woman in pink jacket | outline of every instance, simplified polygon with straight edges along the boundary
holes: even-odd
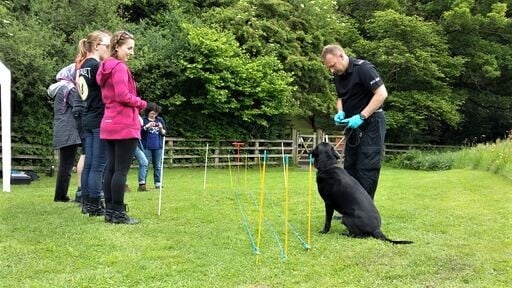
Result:
[[[103,187],[106,207],[105,216],[105,222],[120,224],[136,224],[140,222],[136,219],[132,218],[126,214],[126,206],[124,202],[124,190],[126,179],[137,144],[141,136],[140,129],[139,113],[148,104],[137,95],[136,85],[130,70],[125,62],[134,54],[134,36],[126,31],[118,31],[111,36],[110,47],[111,57],[101,63],[96,77],[102,93],[102,99],[105,105],[105,110],[100,126],[100,138],[107,142],[107,162]]]

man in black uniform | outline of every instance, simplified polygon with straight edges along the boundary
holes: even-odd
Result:
[[[383,104],[388,95],[383,82],[373,64],[367,61],[348,57],[340,45],[328,45],[323,48],[322,55],[323,64],[334,74],[334,82],[338,96],[337,105],[338,113],[333,117],[336,125],[347,124],[347,138],[345,148],[344,169],[363,186],[373,200],[379,177],[384,146],[384,141],[386,125],[385,115],[382,109]]]

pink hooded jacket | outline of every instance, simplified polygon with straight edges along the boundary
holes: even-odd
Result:
[[[113,140],[130,139],[135,138],[140,139],[141,135],[141,127],[139,117],[139,112],[146,107],[147,102],[141,99],[137,94],[135,81],[126,63],[112,57],[101,62],[96,77],[98,83],[101,88],[102,95],[102,99],[105,105],[104,115],[100,125],[100,138],[106,140]]]

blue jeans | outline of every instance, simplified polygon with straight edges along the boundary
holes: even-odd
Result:
[[[149,163],[147,158],[143,150],[138,146],[137,147],[134,155],[138,163],[138,180],[139,184],[145,184],[148,170],[148,165]]]
[[[161,185],[161,164],[163,149],[145,149],[145,151],[144,152],[148,160],[148,162],[151,162],[153,166],[154,172],[153,170],[154,179],[154,183],[157,188]]]
[[[91,198],[100,198],[101,196],[104,173],[107,159],[107,149],[106,142],[100,139],[100,128],[84,131],[84,144],[85,156],[84,167],[82,172],[81,181],[82,196],[88,196]]]

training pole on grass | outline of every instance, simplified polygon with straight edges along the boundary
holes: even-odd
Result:
[[[244,156],[245,160],[244,158],[245,165],[244,172],[244,192],[247,193],[249,192],[247,184],[248,172],[248,156],[247,151]]]
[[[2,176],[3,192],[11,192],[10,188],[11,170],[11,97],[11,72],[0,60],[0,79],[1,111],[1,124],[2,164]]]
[[[260,193],[259,214],[258,229],[257,246],[259,250],[261,240],[262,225],[263,219],[263,205],[265,190],[265,173],[267,157],[267,152],[265,149],[263,156],[263,166],[261,174],[261,189]],[[261,254],[256,254],[256,264],[259,264],[259,255]]]
[[[208,157],[209,143],[206,144],[205,155],[205,161],[204,172],[203,189],[206,190],[207,171],[208,159]]]
[[[158,214],[160,217],[161,212],[162,196],[163,179],[164,179],[163,175],[165,148],[165,136],[163,136],[162,151],[161,159],[160,176],[159,198],[158,205]]]
[[[289,191],[288,184],[288,155],[285,155],[284,148],[284,144],[282,141],[281,145],[282,151],[283,165],[284,180],[285,192],[285,211],[284,215],[285,215],[284,219],[285,233],[285,256],[287,256],[288,248],[288,195]]]
[[[311,154],[309,154],[309,178],[308,199],[308,211],[307,230],[308,246],[311,247],[311,224],[312,198],[312,188],[313,178],[312,167],[313,159]]]

